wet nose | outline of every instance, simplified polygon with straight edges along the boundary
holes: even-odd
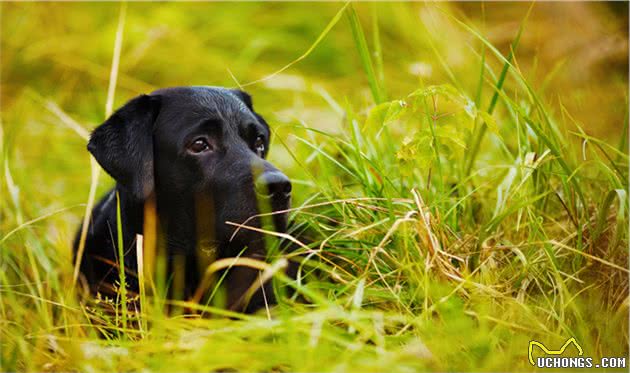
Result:
[[[260,195],[271,198],[289,198],[292,188],[290,181],[284,174],[278,171],[267,171],[260,175],[255,181],[256,192]]]

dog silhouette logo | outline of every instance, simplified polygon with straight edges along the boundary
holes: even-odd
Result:
[[[550,355],[562,355],[570,344],[572,344],[577,348],[579,357],[583,355],[583,350],[579,343],[578,343],[574,337],[572,337],[567,340],[559,350],[550,350],[544,345],[540,342],[532,340],[529,343],[528,353],[529,361],[533,366],[536,366],[533,356],[533,352],[534,346],[538,346],[545,354]]]

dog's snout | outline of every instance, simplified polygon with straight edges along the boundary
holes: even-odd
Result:
[[[290,181],[284,174],[278,171],[268,171],[259,176],[256,180],[255,185],[257,193],[266,197],[277,198],[285,198],[290,195],[292,188]]]

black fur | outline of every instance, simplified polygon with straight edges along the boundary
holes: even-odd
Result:
[[[158,247],[163,247],[169,264],[168,274],[172,275],[176,267],[184,266],[184,297],[191,297],[200,283],[204,249],[214,249],[218,258],[237,256],[246,248],[241,256],[264,260],[266,255],[263,236],[251,230],[242,229],[232,238],[235,228],[225,221],[240,223],[259,213],[260,194],[273,211],[286,210],[290,204],[290,184],[288,178],[266,160],[270,134],[269,127],[265,120],[253,110],[251,97],[245,92],[215,87],[178,87],[163,89],[134,98],[93,131],[87,148],[103,168],[116,180],[117,184],[94,208],[81,263],[81,272],[92,292],[109,293],[118,279],[116,217],[116,191],[120,199],[126,269],[132,274],[127,277],[129,291],[137,291],[138,283],[134,274],[137,269],[135,236],[143,233],[145,202],[155,201],[158,224]],[[253,282],[258,280],[258,271],[242,267],[234,267],[227,275],[227,304],[230,309],[251,312],[275,300],[269,281],[245,305],[242,296]],[[286,214],[276,214],[272,220],[277,231],[286,231]],[[200,152],[192,145],[196,139],[203,139],[211,149]],[[259,219],[252,219],[247,225],[260,226]],[[73,244],[76,256],[80,232]]]

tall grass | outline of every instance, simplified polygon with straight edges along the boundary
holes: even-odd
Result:
[[[139,276],[147,279],[139,295],[142,311],[122,306],[120,317],[103,312],[103,305],[128,304],[123,270],[117,299],[80,299],[74,290],[70,242],[86,205],[62,205],[45,197],[47,180],[68,178],[86,190],[63,184],[61,195],[79,194],[77,204],[90,195],[83,138],[56,124],[73,123],[72,117],[52,100],[55,117],[35,120],[31,127],[53,133],[32,135],[65,159],[84,156],[82,161],[47,160],[41,151],[23,140],[29,135],[18,127],[46,102],[27,94],[3,114],[2,151],[4,170],[1,200],[0,334],[3,371],[129,370],[184,371],[401,371],[532,370],[527,357],[528,342],[533,339],[555,347],[574,336],[588,356],[628,356],[628,160],[626,140],[612,141],[617,136],[628,137],[627,109],[611,127],[616,136],[600,140],[560,102],[550,99],[520,66],[519,51],[531,22],[525,7],[510,47],[503,53],[470,21],[449,6],[418,4],[330,4],[326,18],[307,31],[309,48],[293,47],[291,27],[283,36],[289,50],[299,52],[281,63],[257,69],[255,77],[231,68],[225,81],[243,73],[246,89],[260,90],[263,83],[272,98],[254,94],[255,106],[275,125],[271,158],[294,180],[291,236],[270,233],[268,263],[239,258],[214,262],[207,267],[209,302],[167,300],[158,252],[145,249]],[[278,305],[252,316],[235,313],[220,308],[221,279],[212,278],[217,269],[243,264],[263,270],[281,295]],[[157,59],[161,50],[149,38],[137,40],[145,5],[129,6],[125,31],[129,52],[122,48],[118,81],[124,89],[147,88],[127,62],[154,48]],[[426,44],[424,59],[445,70],[439,79],[426,75],[410,84],[400,81],[400,68],[387,45],[407,45]],[[354,66],[350,90],[325,73],[346,67],[334,65],[336,54],[318,55],[332,37],[347,44],[337,52]],[[435,17],[451,37],[448,44],[438,35],[411,35],[412,12]],[[215,55],[217,65],[230,56],[245,66],[255,66],[257,48],[284,49],[260,39],[239,55]],[[466,57],[471,76],[447,65],[454,41],[473,46]],[[313,60],[321,83],[313,85],[286,73]],[[276,235],[295,242],[297,253],[280,253],[272,244]],[[294,4],[274,11],[289,10],[308,26],[313,11]],[[107,8],[112,16],[106,60],[111,62],[111,40],[121,40],[121,25],[116,35],[116,12]],[[199,51],[189,27],[178,28],[179,43]],[[288,260],[299,262],[298,280],[292,281],[280,271]],[[239,19],[229,27],[215,22],[212,32],[242,32],[246,26]],[[155,247],[154,220],[145,228],[144,249]],[[333,128],[307,114],[315,106],[315,116],[333,116],[339,125]],[[156,11],[155,17],[192,16],[173,4],[167,15]],[[99,9],[83,6],[68,13],[68,17],[97,13]],[[627,103],[625,82],[621,90],[612,88],[606,93]],[[36,57],[52,53],[42,46],[27,51]],[[74,36],[71,49],[82,50],[84,37]],[[159,84],[197,84],[172,77]],[[274,112],[264,110],[275,99],[282,100]],[[234,5],[245,13],[254,11],[254,5]],[[165,314],[165,303],[180,313]],[[21,39],[4,47],[13,52]],[[273,84],[286,85],[274,96]],[[287,90],[297,92],[294,99],[286,99]],[[395,32],[403,41],[397,44],[390,35]],[[147,204],[148,217],[154,215],[154,206]],[[78,63],[56,55],[64,64]],[[307,96],[319,106],[301,102]],[[285,105],[292,107],[289,114],[280,112]],[[114,102],[111,84],[107,102]],[[24,166],[43,168],[31,173]],[[100,74],[95,67],[84,74]],[[112,184],[99,183],[99,191]]]

